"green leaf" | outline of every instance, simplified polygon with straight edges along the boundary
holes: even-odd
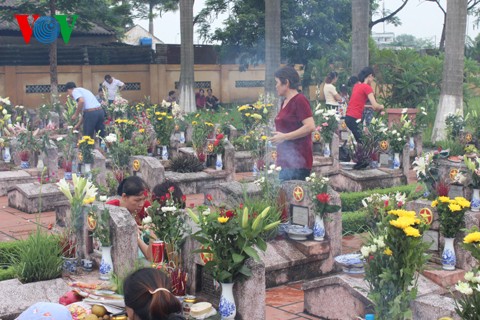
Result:
[[[243,261],[245,257],[242,255],[235,253],[232,254],[232,258],[234,262],[235,263],[239,263]]]
[[[252,276],[252,272],[251,272],[250,268],[246,267],[248,266],[243,265],[238,271],[240,273],[246,276],[246,277],[250,277]]]
[[[246,253],[256,261],[258,261],[260,260],[260,256],[259,258],[257,251],[256,253],[256,250],[251,247],[245,247],[244,249],[245,253]]]
[[[267,243],[261,238],[258,238],[256,244],[259,249],[263,251],[266,251],[267,247]]]

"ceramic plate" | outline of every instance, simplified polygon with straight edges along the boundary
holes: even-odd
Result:
[[[308,235],[312,234],[313,230],[305,226],[295,225],[290,225],[288,228],[288,233],[293,234],[308,236]]]
[[[348,267],[363,267],[364,261],[364,260],[361,254],[355,253],[351,253],[353,254],[348,254],[342,255],[335,257],[335,261],[343,266]]]

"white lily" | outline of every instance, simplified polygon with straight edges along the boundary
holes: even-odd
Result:
[[[67,197],[70,202],[73,198],[70,190],[70,185],[68,184],[64,178],[57,183],[56,184],[59,188],[62,193]]]

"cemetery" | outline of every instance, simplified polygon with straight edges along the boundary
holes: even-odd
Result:
[[[131,21],[115,22],[104,10],[123,9],[116,3],[89,12],[105,18],[105,26],[96,23],[71,35],[79,52],[65,45],[43,43],[36,33],[31,55],[14,60],[21,32],[0,20],[0,38],[8,44],[0,52],[0,311],[0,320],[29,319],[29,314],[54,319],[52,313],[64,311],[63,319],[93,320],[106,319],[252,319],[357,319],[429,320],[478,319],[480,312],[480,105],[478,95],[480,66],[474,46],[468,52],[452,50],[465,47],[465,30],[466,12],[459,0],[449,1],[441,49],[433,51],[408,48],[384,48],[377,43],[369,46],[369,21],[378,11],[379,1],[337,1],[345,21],[321,20],[291,0],[268,2],[260,9],[246,2],[236,3],[231,12],[236,19],[239,10],[254,11],[265,26],[263,41],[250,23],[229,26],[224,33],[253,34],[255,44],[249,50],[244,38],[233,45],[218,28],[216,35],[222,46],[193,46],[193,20],[185,19],[187,1],[158,4],[155,10],[170,11],[178,7],[182,16],[182,44],[176,49],[159,41],[154,50],[150,38],[141,38],[139,49],[117,41],[116,29],[124,29]],[[319,43],[291,30],[299,24],[338,40]],[[14,1],[0,2],[0,17],[26,9]],[[67,10],[60,2],[57,9],[47,13],[40,3],[33,6],[47,15],[33,18],[32,31],[57,10]],[[308,10],[333,10],[327,2],[319,1]],[[203,4],[206,9],[224,11],[222,1]],[[195,18],[207,35],[205,11]],[[122,74],[130,81],[126,84],[104,72]],[[204,89],[211,92],[214,83],[220,98],[203,95]],[[152,19],[155,13],[144,8],[139,12]],[[258,54],[258,42],[262,45],[260,61],[249,56]],[[342,23],[349,27],[345,40],[341,34]],[[394,14],[381,19],[398,23]],[[301,19],[293,23],[284,11]],[[272,29],[291,34],[274,36]],[[97,92],[90,92],[102,78]],[[319,51],[312,57],[311,48]]]

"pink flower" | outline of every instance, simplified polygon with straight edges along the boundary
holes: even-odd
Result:
[[[323,124],[322,122],[322,126],[327,127],[328,125],[327,121],[326,123],[325,121]]]

